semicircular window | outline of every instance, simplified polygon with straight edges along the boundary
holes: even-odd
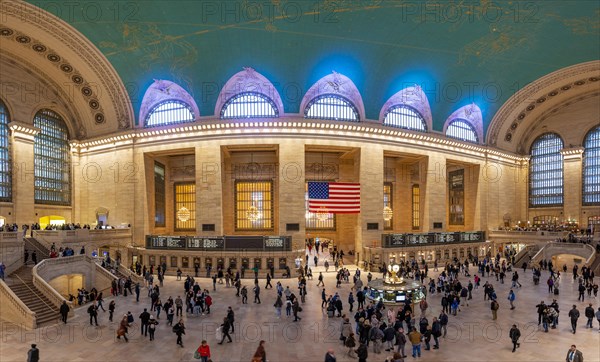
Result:
[[[276,118],[279,116],[279,112],[274,102],[268,97],[263,94],[254,92],[244,92],[235,95],[225,102],[222,108],[220,116],[221,119],[259,118]]]
[[[464,120],[460,119],[456,119],[451,121],[446,130],[446,136],[452,138],[470,142],[477,143],[478,139],[475,130],[472,125],[468,122]]]
[[[600,205],[600,127],[597,127],[590,131],[586,137],[584,142],[583,165],[583,205]]]
[[[359,113],[356,107],[346,98],[338,95],[328,94],[324,94],[313,99],[306,105],[304,117],[310,119],[337,120],[345,121],[360,122]]]
[[[421,114],[412,107],[401,104],[392,106],[388,109],[385,115],[383,125],[410,130],[426,132],[427,128],[425,121]]]
[[[194,121],[194,115],[191,107],[186,103],[176,100],[166,100],[156,105],[149,111],[144,124],[145,127],[156,127],[174,124],[186,123]]]

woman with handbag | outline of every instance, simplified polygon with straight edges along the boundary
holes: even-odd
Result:
[[[194,359],[199,359],[203,362],[211,362],[210,357],[211,357],[210,352],[210,348],[206,340],[202,340],[201,344],[198,348],[194,355]]]

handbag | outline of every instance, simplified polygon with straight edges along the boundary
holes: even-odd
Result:
[[[197,351],[195,351],[194,355],[194,359],[201,359],[201,356],[199,352]]]

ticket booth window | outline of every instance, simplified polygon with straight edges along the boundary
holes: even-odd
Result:
[[[237,259],[235,258],[230,258],[229,261],[229,267],[232,269],[237,269]]]
[[[260,258],[254,258],[254,260],[253,267],[259,269],[263,268],[262,267],[262,259]]]
[[[279,269],[281,270],[286,269],[287,265],[287,259],[285,258],[279,258]]]
[[[149,256],[149,265],[151,266],[155,266],[156,264],[156,257],[154,256]]]
[[[193,260],[193,265],[194,267],[198,266],[196,267],[200,268],[200,258],[196,257]]]
[[[249,258],[242,258],[242,268],[246,270],[250,268],[249,265],[250,265],[249,260]]]
[[[173,267],[178,267],[178,261],[176,256],[171,256],[170,261],[170,266]]]
[[[222,258],[217,258],[217,268],[219,269],[223,269],[225,264],[224,258],[220,257]]]
[[[161,266],[166,265],[167,259],[167,257],[163,255],[164,256],[160,256],[160,266],[163,267]]]
[[[185,268],[189,268],[189,258],[187,257],[182,257],[182,267]]]
[[[213,264],[212,262],[212,258],[205,258],[205,267],[208,268],[212,268]]]
[[[274,258],[267,258],[267,268],[270,269],[274,268]]]

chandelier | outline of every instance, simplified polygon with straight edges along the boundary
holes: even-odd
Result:
[[[383,217],[385,221],[389,221],[392,219],[393,215],[393,211],[391,207],[387,206],[386,205],[383,209]]]
[[[191,214],[189,210],[185,207],[181,207],[177,212],[176,215],[178,220],[182,222],[185,222],[189,220],[191,216]]]
[[[316,215],[317,220],[321,222],[324,222],[328,220],[329,218],[329,213],[323,212],[317,212]]]
[[[257,221],[260,217],[260,213],[257,207],[253,204],[247,209],[246,214],[246,218],[251,221],[253,222]]]

